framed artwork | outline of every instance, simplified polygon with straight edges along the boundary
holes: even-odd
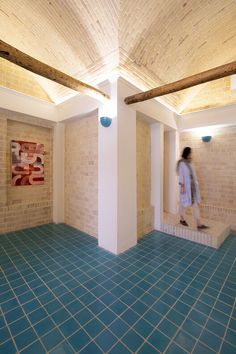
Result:
[[[22,141],[17,141],[13,140],[11,143],[11,176],[12,186],[38,185],[44,184],[44,145],[37,143]]]

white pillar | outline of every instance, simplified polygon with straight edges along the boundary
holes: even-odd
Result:
[[[65,140],[65,127],[63,123],[58,123],[54,126],[53,137],[53,223],[60,223],[64,222],[64,162]]]
[[[137,223],[136,200],[136,112],[126,105],[120,97],[120,93],[122,88],[118,79],[111,83],[111,89],[110,94],[112,103],[99,107],[99,118],[102,116],[108,116],[112,118],[112,124],[107,128],[103,127],[99,121],[98,156],[98,242],[101,247],[115,254],[120,253],[135,245],[137,241]]]
[[[169,213],[175,214],[177,213],[178,197],[178,179],[176,169],[177,162],[179,158],[179,134],[176,130],[172,130],[165,133],[164,156],[165,171],[164,186],[164,210]]]
[[[151,125],[151,203],[154,208],[154,229],[160,230],[163,218],[163,188],[164,152],[164,127],[162,123],[156,123]]]

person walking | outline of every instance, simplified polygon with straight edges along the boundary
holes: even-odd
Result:
[[[177,170],[179,177],[180,195],[179,202],[179,206],[180,224],[184,226],[189,226],[185,219],[184,214],[185,208],[191,206],[192,208],[192,213],[196,223],[197,229],[200,230],[208,229],[209,227],[201,223],[200,216],[199,205],[201,201],[198,183],[197,178],[192,162],[192,151],[190,147],[185,147],[183,150],[181,159],[177,162]]]

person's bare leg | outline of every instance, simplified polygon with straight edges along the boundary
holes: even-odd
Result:
[[[200,217],[200,212],[198,203],[194,202],[192,206],[192,210],[193,216],[196,222],[197,229],[199,230],[208,229],[209,227],[203,224],[202,223]]]
[[[181,205],[180,203],[179,205],[179,212],[180,220],[180,224],[184,226],[188,226],[187,222],[185,221],[184,210],[184,209]]]

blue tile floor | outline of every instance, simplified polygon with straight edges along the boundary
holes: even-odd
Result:
[[[118,257],[98,248],[96,240],[68,226],[62,225],[47,225],[0,236],[0,302],[1,306],[0,321],[0,353],[60,354],[67,353],[109,353],[113,354],[148,353],[185,354],[183,353],[206,354],[217,353],[236,354],[236,309],[235,305],[236,289],[236,237],[231,234],[218,251],[205,246],[157,232],[152,233],[145,237],[133,248]]]

